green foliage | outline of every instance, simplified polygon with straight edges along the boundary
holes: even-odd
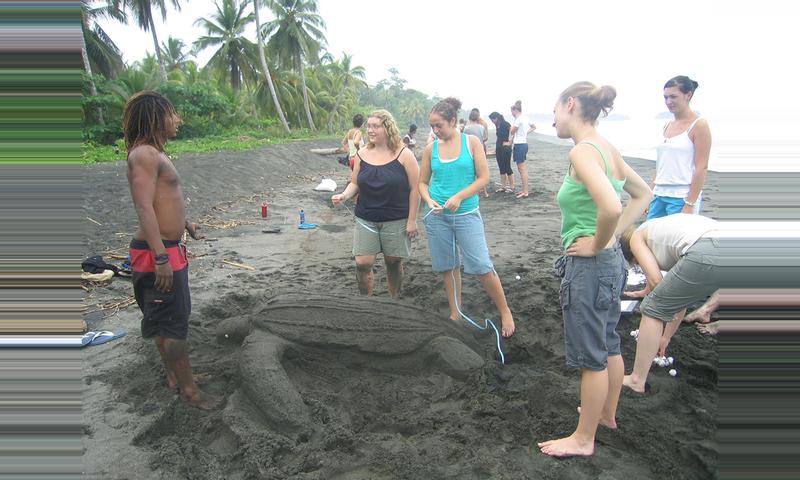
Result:
[[[164,83],[156,89],[172,102],[182,119],[182,124],[179,130],[179,138],[189,138],[210,135],[219,134],[225,125],[230,125],[234,123],[234,106],[228,98],[221,94],[214,88],[207,84],[198,84],[187,86],[169,83]]]
[[[321,136],[304,129],[293,130],[291,134],[287,135],[280,126],[270,119],[264,122],[257,128],[236,128],[214,135],[209,135],[204,137],[169,141],[165,150],[174,158],[179,158],[181,154],[190,153],[199,153],[215,151],[226,151],[247,150],[267,145],[289,143],[295,141],[311,139],[338,139],[338,136],[325,135]],[[99,162],[121,161],[126,159],[127,155],[123,140],[118,140],[115,145],[100,145],[90,142],[84,143],[84,163],[89,164]]]
[[[365,71],[346,52],[338,59],[325,50],[325,23],[320,15],[316,0],[270,0],[261,3],[269,7],[274,19],[261,25],[267,66],[277,99],[273,101],[254,40],[246,38],[247,26],[253,18],[248,0],[216,0],[216,12],[196,19],[196,24],[205,28],[206,34],[193,41],[169,38],[158,47],[158,58],[151,54],[131,64],[115,69],[100,69],[91,76],[85,74],[83,87],[84,139],[87,144],[87,162],[119,158],[108,154],[122,136],[121,118],[125,102],[141,90],[158,90],[171,100],[183,121],[172,148],[180,148],[184,141],[194,149],[237,148],[265,143],[267,138],[303,138],[309,135],[302,127],[324,126],[328,133],[338,136],[352,125],[351,120],[356,113],[366,114],[378,108],[390,110],[403,131],[412,123],[425,125],[434,100],[421,92],[406,88],[406,81],[395,68],[389,69],[389,77],[372,86],[367,86]],[[147,31],[154,12],[166,13],[165,4],[179,5],[179,0],[105,0],[99,8],[89,8],[92,2],[82,1],[85,39],[92,40],[88,34],[98,17],[113,18],[124,23],[128,20]],[[207,65],[200,67],[195,60],[198,49],[212,48],[216,51]],[[90,63],[100,65],[99,52],[114,58],[113,42],[106,36],[108,52],[90,51]],[[284,112],[292,133],[286,136],[278,120],[276,101]],[[165,64],[166,75],[161,74],[159,62]],[[254,140],[230,140],[235,137],[248,137]],[[261,132],[255,136],[241,131]],[[188,53],[187,44],[195,48]],[[96,93],[90,86],[93,81]]]

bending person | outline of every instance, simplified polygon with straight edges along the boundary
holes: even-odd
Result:
[[[569,437],[537,443],[544,454],[560,457],[593,455],[597,424],[616,429],[615,417],[624,373],[624,366],[616,327],[620,317],[620,295],[625,285],[626,273],[625,263],[615,235],[638,218],[650,200],[651,193],[647,185],[623,159],[618,150],[597,132],[596,123],[600,114],[607,115],[616,96],[615,88],[609,86],[597,87],[589,82],[577,82],[563,91],[555,105],[555,127],[559,138],[571,138],[576,145],[569,151],[569,168],[557,195],[557,200],[562,213],[561,240],[566,253],[555,263],[561,277],[560,298],[564,323],[566,363],[569,368],[581,370],[579,421],[575,431]],[[623,190],[632,197],[624,210],[620,199]]]
[[[478,138],[461,133],[456,125],[456,116],[462,103],[454,98],[446,98],[435,105],[429,115],[430,124],[437,139],[427,146],[422,157],[419,191],[429,210],[424,219],[433,270],[442,274],[450,311],[450,319],[454,321],[461,319],[461,275],[459,249],[463,258],[464,273],[477,275],[498,311],[501,319],[502,336],[507,338],[514,334],[515,326],[499,277],[493,267],[485,237],[483,221],[479,211],[479,198],[477,193],[487,185],[489,173],[484,151]]]
[[[357,152],[351,180],[343,192],[332,196],[333,205],[337,205],[359,194],[359,199],[355,209],[355,221],[353,254],[355,258],[357,278],[360,294],[372,295],[374,284],[373,266],[378,253],[383,253],[386,266],[389,295],[396,298],[401,290],[403,275],[402,260],[410,257],[410,241],[417,233],[416,219],[419,201],[418,186],[419,166],[413,153],[402,143],[399,131],[392,115],[387,110],[378,110],[371,113],[367,121],[368,145]]]

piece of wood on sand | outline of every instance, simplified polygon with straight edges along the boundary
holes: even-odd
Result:
[[[250,270],[255,270],[255,268],[251,266],[231,261],[225,260],[223,258],[222,263],[239,268]]]
[[[325,155],[331,155],[339,153],[343,153],[340,148],[341,147],[337,147],[335,148],[314,148],[310,149],[311,152],[316,154]]]

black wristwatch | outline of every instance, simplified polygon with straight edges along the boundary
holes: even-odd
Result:
[[[161,265],[165,264],[169,262],[169,255],[166,253],[163,254],[155,255],[155,262],[157,265]]]

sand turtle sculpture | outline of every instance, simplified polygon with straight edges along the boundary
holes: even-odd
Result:
[[[346,349],[375,357],[376,362],[369,362],[372,368],[395,368],[401,364],[412,372],[423,368],[436,369],[456,379],[463,379],[484,365],[484,358],[475,351],[484,351],[475,338],[475,332],[462,324],[442,319],[424,309],[389,299],[361,297],[345,298],[323,295],[305,296],[286,294],[269,299],[256,313],[224,320],[218,327],[217,337],[220,342],[241,342],[239,367],[242,389],[253,405],[257,407],[271,425],[285,432],[303,430],[310,425],[310,415],[304,402],[282,365],[288,349],[295,347],[307,348]]]

